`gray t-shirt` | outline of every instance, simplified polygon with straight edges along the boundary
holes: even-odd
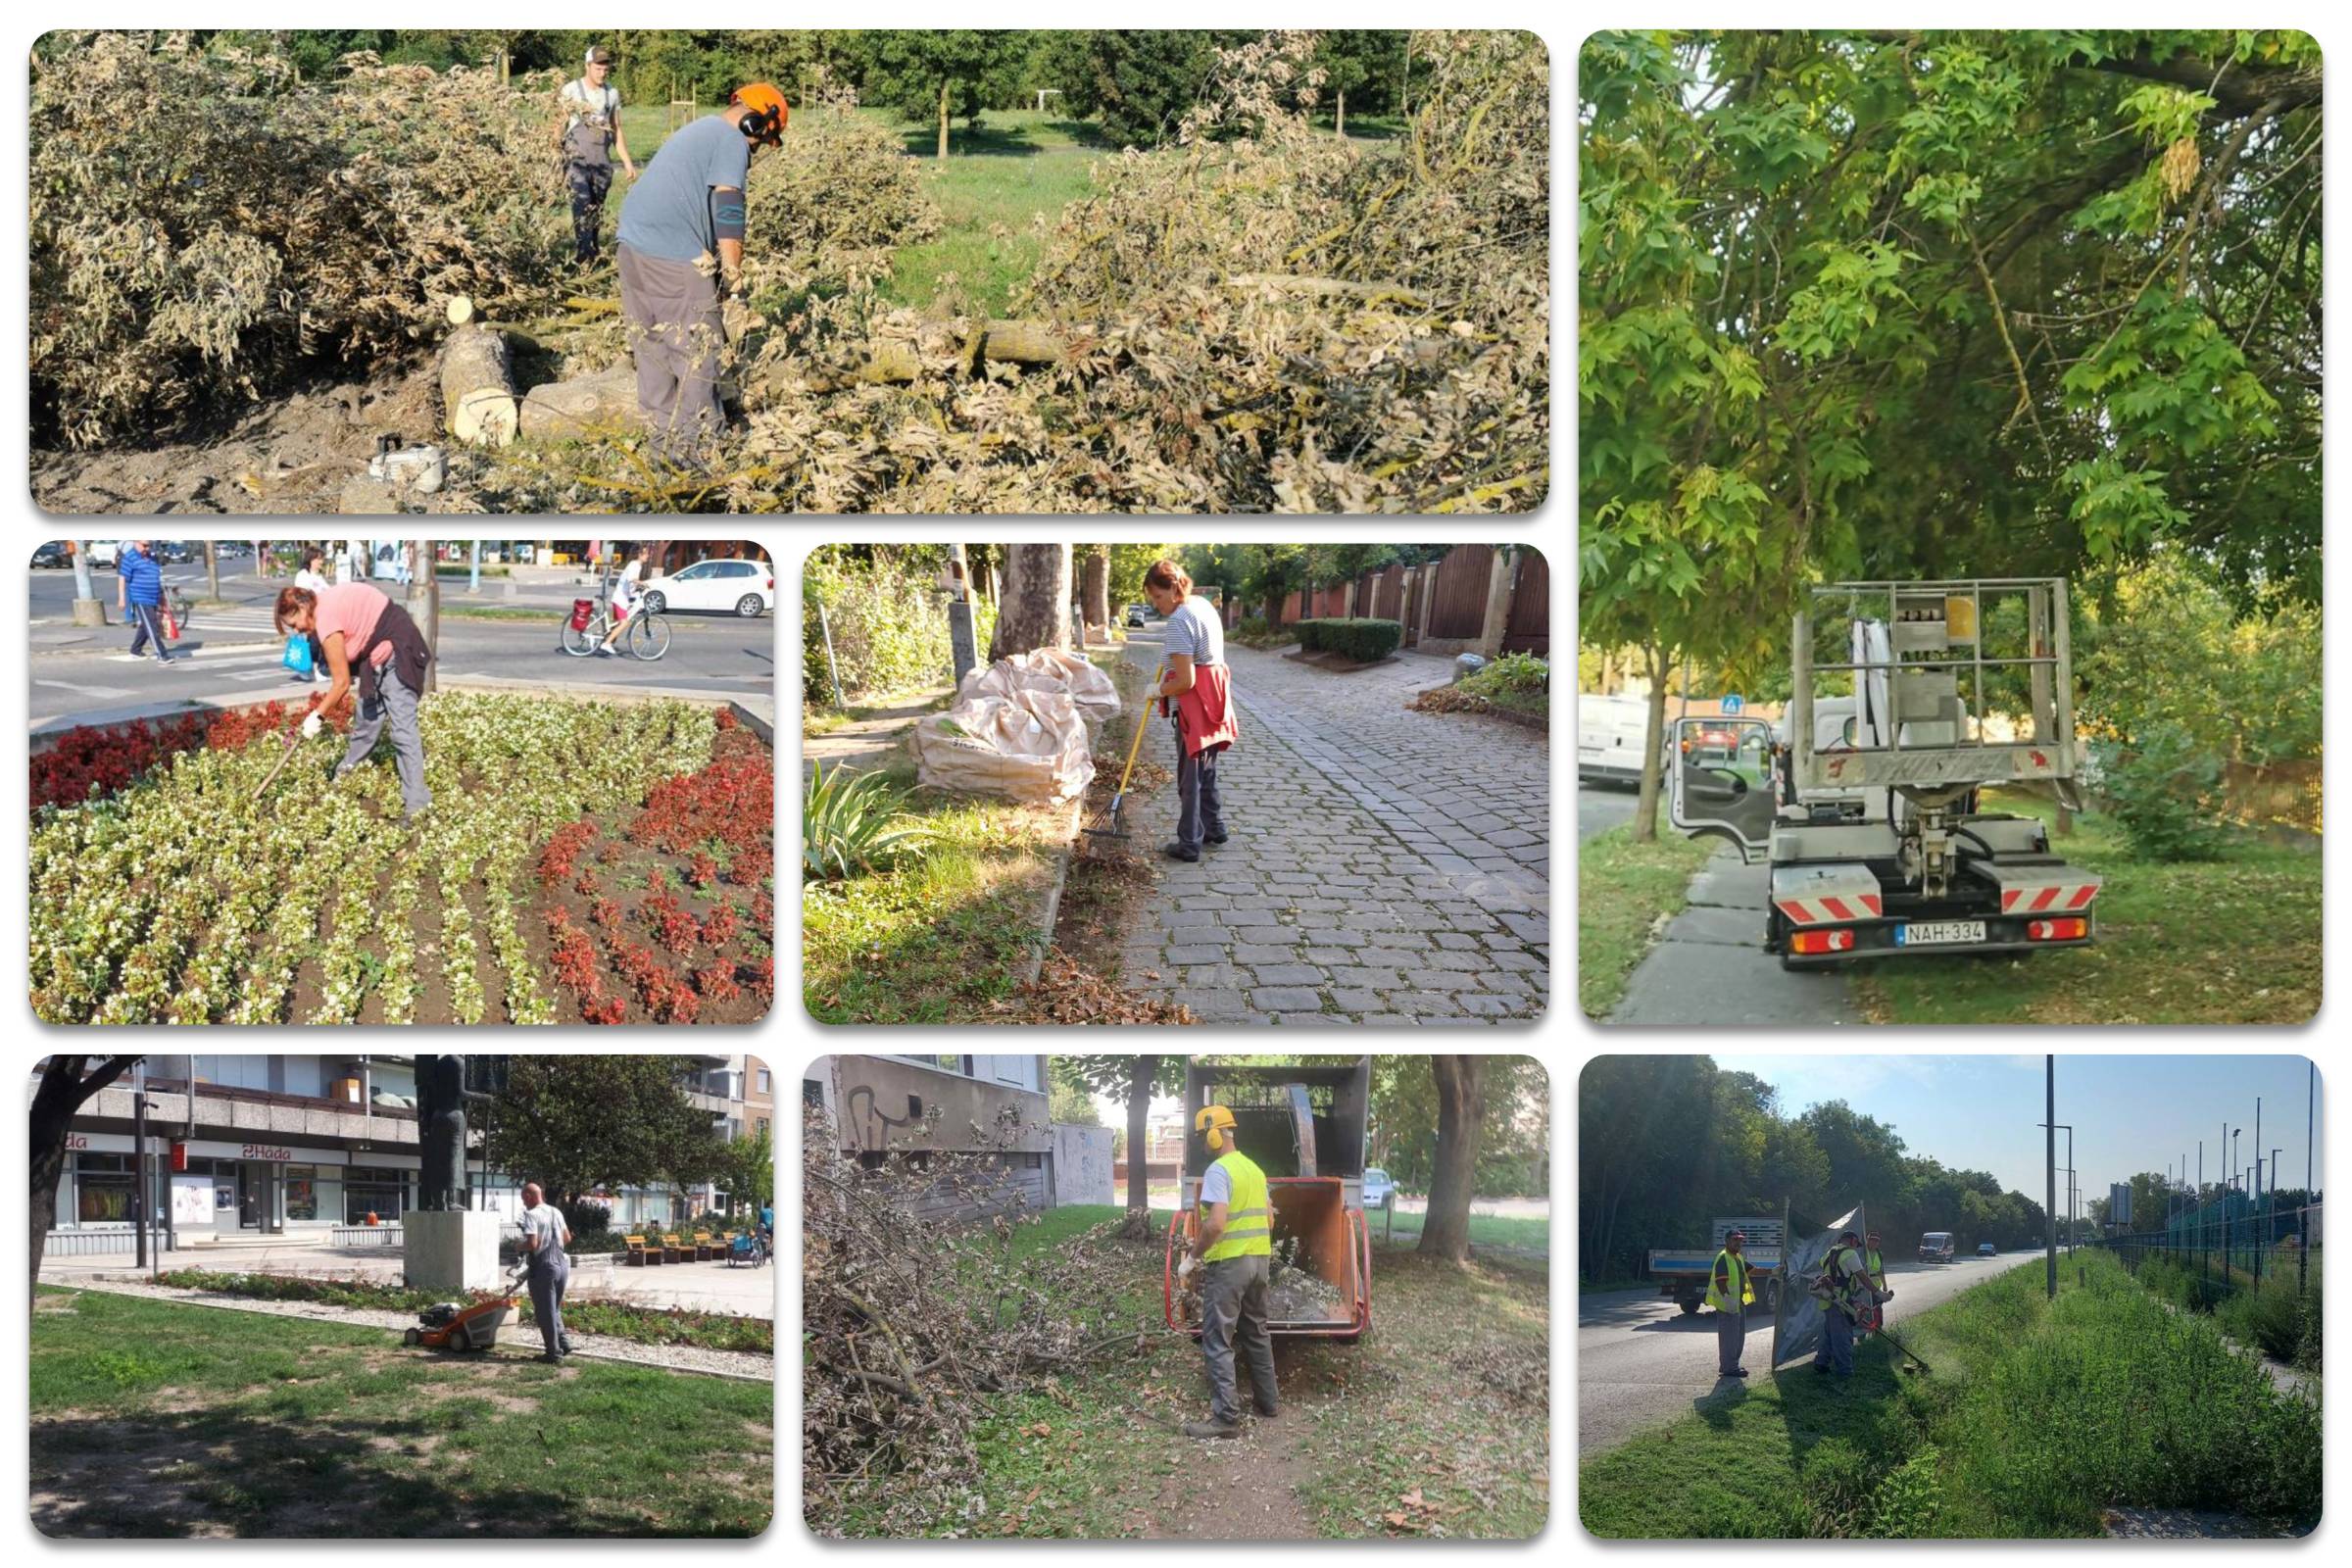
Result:
[[[1189,596],[1166,619],[1163,651],[1167,656],[1189,656],[1198,668],[1224,663],[1222,629],[1216,607],[1201,596]]]
[[[536,1237],[536,1246],[526,1246],[526,1255],[535,1260],[565,1259],[564,1245],[570,1237],[561,1209],[543,1202],[537,1206],[524,1209],[519,1222],[526,1242]]]
[[[617,233],[618,242],[646,257],[676,262],[693,262],[706,253],[716,255],[716,233],[710,194],[716,188],[746,189],[752,143],[721,116],[710,116],[687,125],[663,143],[625,196]]]
[[[576,78],[564,86],[561,96],[571,112],[564,134],[564,152],[571,163],[610,167],[610,151],[620,109],[619,93],[609,84],[601,89],[590,86],[584,78]]]
[[[1200,1196],[1200,1201],[1203,1208],[1212,1203],[1230,1203],[1232,1199],[1232,1182],[1230,1170],[1220,1161],[1210,1165],[1204,1176]]]

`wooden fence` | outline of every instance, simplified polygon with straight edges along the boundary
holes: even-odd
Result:
[[[1549,596],[1547,561],[1539,551],[1520,551],[1508,607],[1502,647],[1505,652],[1523,652],[1549,655],[1548,620]]]
[[[1476,639],[1483,634],[1492,566],[1493,547],[1482,544],[1465,544],[1454,547],[1436,566],[1432,600],[1423,629],[1431,639]]]

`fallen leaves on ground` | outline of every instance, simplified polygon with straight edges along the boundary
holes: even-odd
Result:
[[[1192,1024],[1200,1021],[1187,1005],[1129,992],[1054,948],[1048,953],[1037,980],[1021,987],[1015,997],[993,1004],[991,1021],[1067,1024]]]

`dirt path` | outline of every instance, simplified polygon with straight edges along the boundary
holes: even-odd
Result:
[[[1241,1437],[1227,1440],[1192,1439],[1175,1429],[1159,1438],[1181,1454],[1176,1470],[1161,1482],[1149,1518],[1140,1527],[1145,1540],[1311,1540],[1320,1538],[1302,1492],[1314,1472],[1305,1455],[1319,1428],[1319,1406],[1309,1402],[1292,1402],[1274,1421],[1246,1416]]]
[[[888,706],[866,710],[866,714],[817,736],[802,736],[802,763],[821,762],[828,773],[844,764],[857,771],[887,767],[900,757],[906,732],[953,689],[946,686],[897,699]]]

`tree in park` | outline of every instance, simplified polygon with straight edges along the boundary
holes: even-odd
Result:
[[[1255,36],[1251,31],[1227,29],[1094,29],[1063,34],[1053,64],[1070,113],[1096,118],[1113,142],[1151,148],[1173,136],[1188,110],[1199,101],[1214,68],[1217,48],[1238,46]]]
[[[760,1125],[750,1134],[724,1143],[711,1160],[710,1179],[737,1202],[747,1204],[755,1214],[760,1205],[772,1202],[775,1190],[773,1142],[768,1126]]]
[[[1181,1094],[1187,1058],[1180,1054],[1084,1054],[1054,1057],[1053,1071],[1068,1075],[1095,1093],[1123,1095],[1126,1100],[1125,1151],[1128,1168],[1126,1211],[1123,1234],[1131,1238],[1147,1238],[1151,1231],[1148,1163],[1148,1112],[1152,1096]]]
[[[1022,64],[1007,32],[1002,29],[879,29],[867,34],[868,50],[861,92],[866,101],[892,109],[911,122],[937,121],[937,158],[943,162],[949,157],[951,117],[975,124],[1000,77]]]
[[[1067,648],[1071,645],[1069,613],[1072,562],[1072,546],[1017,544],[1005,547],[1005,560],[1001,588],[1000,612],[988,656],[991,662],[1041,648]]]
[[[1087,626],[1109,628],[1111,614],[1110,582],[1110,547],[1106,545],[1083,546],[1083,567],[1081,575],[1081,602]]]
[[[485,1148],[499,1168],[541,1184],[550,1202],[560,1205],[597,1187],[701,1182],[728,1171],[729,1144],[713,1126],[711,1113],[688,1100],[678,1057],[660,1055],[516,1055],[511,1058],[507,1084],[485,1104]]]
[[[1162,559],[1176,559],[1181,547],[1169,544],[1125,544],[1110,546],[1110,567],[1109,594],[1113,604],[1144,603],[1144,580],[1152,564]]]
[[[1766,659],[1806,577],[2069,573],[2142,561],[2168,545],[2201,552],[2232,581],[2317,598],[2320,63],[2301,33],[1598,34],[1584,47],[1581,625],[1589,641],[1649,648],[1654,740],[1663,721],[1660,674],[1686,652],[1735,669]],[[1654,832],[1655,761],[1646,766],[1639,836]]]
[[[1438,1095],[1438,1148],[1422,1233],[1415,1251],[1460,1263],[1468,1260],[1470,1208],[1475,1193],[1477,1164],[1485,1118],[1484,1085],[1487,1057],[1474,1054],[1442,1054],[1429,1057]]]
[[[56,1223],[56,1199],[65,1161],[67,1141],[72,1119],[90,1099],[122,1078],[140,1057],[134,1054],[92,1057],[85,1054],[55,1054],[43,1060],[29,1114],[31,1206],[29,1232],[28,1300],[35,1292],[48,1235]]]
[[[1321,91],[1332,103],[1335,133],[1344,134],[1349,108],[1359,113],[1384,113],[1395,107],[1396,90],[1401,81],[1409,32],[1394,29],[1329,29],[1318,33],[1313,60],[1325,74]]]

